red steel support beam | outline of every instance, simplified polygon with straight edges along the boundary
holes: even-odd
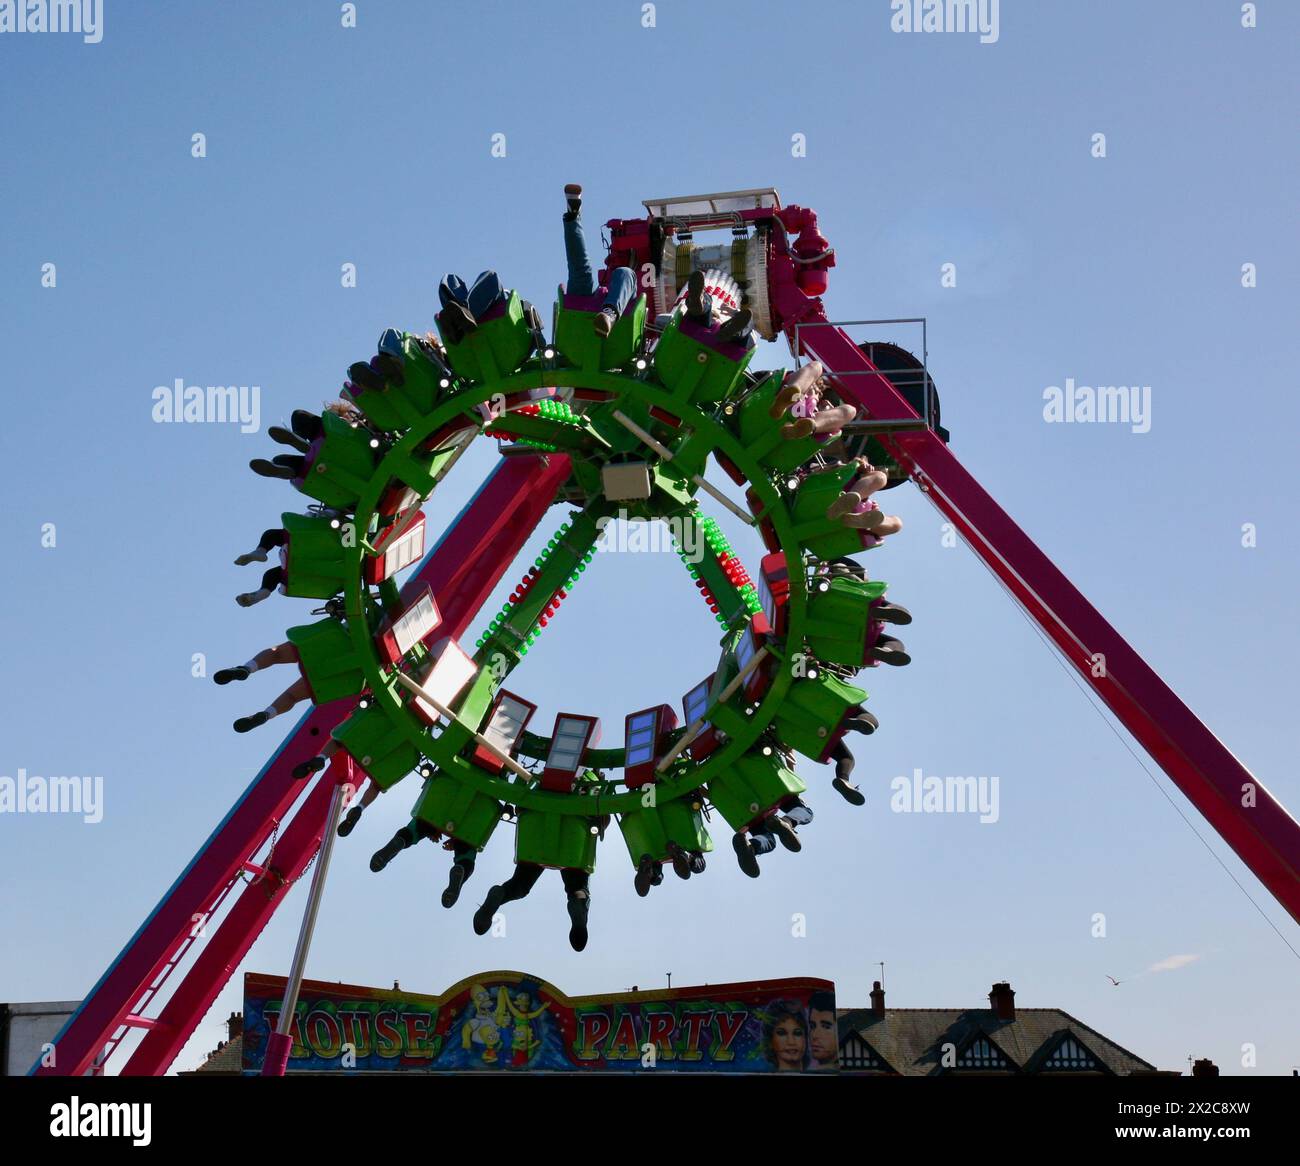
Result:
[[[933,431],[924,428],[881,432],[877,438],[967,540],[1096,693],[1291,916],[1300,923],[1300,824],[1182,701],[977,482]],[[793,345],[837,376],[838,386],[874,420],[914,420],[918,415],[841,329],[828,322],[819,300],[806,298],[787,282],[777,303]]]
[[[55,1065],[34,1065],[29,1075],[71,1076],[84,1074],[136,1006],[211,907],[262,846],[302,792],[302,783],[292,778],[292,767],[316,753],[330,731],[348,715],[354,702],[345,700],[314,708],[301,719],[83,1001],[55,1039]],[[503,458],[413,576],[431,583],[448,635],[461,635],[554,499],[571,466],[566,455]],[[203,939],[199,957],[173,989],[160,1017],[167,1025],[150,1030],[128,1062],[130,1073],[163,1074],[231,975],[283,896],[275,895],[268,907],[265,883],[246,886],[234,907]],[[273,862],[286,879],[292,879],[316,851],[332,781],[322,777],[278,842]]]

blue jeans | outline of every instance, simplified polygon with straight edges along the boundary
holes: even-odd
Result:
[[[486,270],[477,276],[472,287],[468,287],[462,278],[454,274],[447,274],[439,285],[439,299],[444,308],[454,301],[464,305],[476,319],[483,315],[499,302],[505,299],[506,295],[499,276],[494,270]]]
[[[580,220],[566,218],[563,223],[568,274],[566,293],[579,296],[590,296],[596,294],[597,286]],[[611,309],[617,318],[636,295],[636,277],[631,268],[621,267],[611,271],[606,296],[602,307]]]
[[[796,804],[783,811],[784,816],[796,826],[802,826],[811,823],[814,817],[812,809],[800,801]]]
[[[767,853],[774,849],[776,842],[774,831],[773,816],[769,816],[756,826],[750,827],[750,837],[753,851],[757,854]],[[781,812],[794,826],[802,826],[811,823],[814,817],[812,809],[800,801]]]

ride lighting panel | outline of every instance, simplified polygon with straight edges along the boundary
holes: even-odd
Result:
[[[683,698],[683,707],[685,723],[688,728],[703,719],[710,703],[709,698],[714,679],[712,675],[688,692]],[[688,750],[693,760],[701,760],[717,749],[719,744],[716,734],[706,720],[702,729],[689,745]]]
[[[377,509],[377,513],[388,516],[400,514],[414,506],[420,506],[423,497],[416,491],[408,486],[399,483],[385,491],[381,497]]]
[[[460,647],[454,639],[447,637],[432,648],[434,656],[420,681],[422,687],[436,702],[451,711],[465,689],[477,674],[478,666]],[[422,697],[415,695],[412,706],[422,721],[429,725],[437,723],[442,715]]]
[[[550,751],[546,760],[541,782],[542,788],[566,791],[571,790],[586,748],[599,739],[600,723],[598,718],[584,715],[559,713],[556,719]]]
[[[787,635],[789,610],[788,601],[790,585],[787,564],[783,553],[768,554],[762,559],[757,584],[757,591],[762,610],[771,631],[778,636]]]
[[[429,584],[425,584],[407,604],[405,608],[379,636],[381,651],[390,665],[395,663],[439,627],[442,621]]]
[[[524,732],[526,725],[536,711],[537,706],[503,689],[499,694],[490,712],[481,734],[502,754],[512,757]],[[477,743],[470,759],[478,765],[495,773],[500,773],[505,766],[497,754]]]
[[[743,671],[753,659],[763,641],[763,638],[752,622],[742,629],[736,643],[733,654],[738,673]],[[742,685],[746,697],[752,701],[758,701],[770,685],[770,676],[761,663],[748,674]]]
[[[382,554],[377,557],[370,557],[365,561],[367,582],[374,584],[393,577],[400,571],[420,559],[425,552],[425,517],[421,511],[407,529],[390,542],[382,544]]]
[[[655,780],[655,761],[664,748],[666,735],[677,727],[677,715],[671,706],[662,705],[630,714],[625,719],[625,785],[634,788]]]
[[[778,192],[771,187],[712,193],[647,199],[642,204],[650,214],[661,218],[673,216],[698,215],[723,215],[741,211],[765,209],[779,210],[781,206]]]

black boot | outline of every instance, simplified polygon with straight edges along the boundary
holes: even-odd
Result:
[[[375,852],[370,861],[370,868],[372,872],[380,872],[400,853],[410,844],[403,831],[399,831],[379,850]]]
[[[363,390],[372,391],[382,391],[387,387],[384,377],[366,362],[356,362],[348,367],[348,376],[352,384]]]
[[[634,886],[638,896],[643,897],[647,896],[656,872],[656,865],[652,857],[648,854],[643,854],[639,862],[634,880]]]
[[[865,709],[861,709],[846,719],[844,723],[846,728],[867,735],[874,733],[879,726],[878,720],[872,713]]]
[[[911,663],[911,657],[907,654],[904,644],[899,640],[893,637],[882,635],[868,654],[877,661],[893,666],[903,666]]]
[[[294,410],[291,415],[290,425],[294,433],[310,442],[320,436],[323,428],[323,421],[320,414],[310,412],[306,410]]]
[[[569,942],[574,951],[580,952],[584,950],[588,941],[588,933],[589,893],[584,890],[569,895],[567,907],[571,923]]]
[[[243,666],[238,666],[219,670],[212,676],[215,684],[224,685],[230,682],[246,680],[250,674],[249,670]]]
[[[475,331],[479,325],[467,306],[454,301],[446,306],[438,317],[447,335],[448,342],[455,345],[462,343],[466,337]]]
[[[697,321],[706,320],[707,314],[703,297],[705,284],[703,272],[693,271],[690,275],[687,282],[687,293],[685,301],[687,316]]]
[[[310,449],[310,442],[285,427],[279,426],[270,426],[267,432],[269,437],[275,442],[288,446],[297,450],[301,453],[307,453]]]
[[[870,604],[869,613],[871,618],[886,623],[898,625],[904,625],[912,623],[912,615],[906,608],[882,599]]]
[[[303,780],[311,775],[324,769],[327,763],[327,759],[318,755],[306,760],[295,767],[292,772],[292,776],[298,780]],[[354,808],[353,812],[359,816],[360,808]],[[344,834],[350,832],[351,826],[347,831],[339,831]]]
[[[464,866],[457,862],[453,862],[448,877],[448,884],[441,897],[442,906],[448,909],[455,905],[459,897],[461,889],[468,875]]]
[[[774,827],[777,839],[790,851],[797,852],[801,850],[801,844],[794,826],[789,820],[779,815],[775,815],[771,820]]]
[[[845,800],[855,805],[865,804],[865,795],[851,782],[850,777],[855,761],[853,755],[841,740],[833,754],[835,758],[835,776],[831,784]]]
[[[473,930],[478,935],[484,935],[491,929],[493,917],[504,901],[504,891],[502,886],[494,885],[489,890],[482,905],[477,909],[473,917]]]
[[[733,834],[733,846],[741,869],[748,877],[755,878],[759,877],[760,871],[758,862],[747,836],[742,833]]]
[[[752,323],[752,311],[743,307],[722,324],[719,330],[718,339],[724,342],[733,342],[739,340],[750,327]]]
[[[252,459],[249,464],[250,469],[255,473],[261,476],[289,481],[298,476],[295,470],[283,465],[278,465],[264,459]]]
[[[667,847],[674,871],[682,879],[689,879],[692,873],[690,858],[680,845],[674,842],[668,842]]]
[[[344,819],[339,825],[337,829],[338,836],[345,837],[351,833],[361,818],[363,811],[362,806],[355,806],[350,808]]]

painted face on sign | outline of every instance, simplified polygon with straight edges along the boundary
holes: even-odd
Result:
[[[807,1040],[805,1026],[793,1017],[785,1017],[780,1020],[773,1030],[772,1041],[773,1051],[779,1070],[802,1069]]]
[[[837,1060],[837,1036],[835,1015],[832,1011],[811,1010],[809,1014],[810,1028],[810,1051],[814,1060],[821,1064],[832,1063]]]

